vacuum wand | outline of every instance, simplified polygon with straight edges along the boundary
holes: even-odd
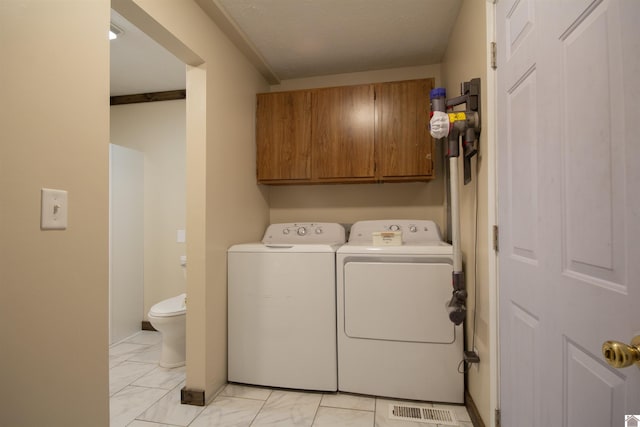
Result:
[[[446,100],[446,88],[435,88],[430,92],[431,108],[431,135],[437,139],[443,139],[448,136],[446,155],[449,159],[449,167],[451,203],[451,224],[453,253],[452,296],[446,305],[450,320],[456,325],[462,324],[466,317],[466,305],[467,295],[465,277],[462,265],[462,257],[460,243],[460,220],[458,172],[458,158],[460,154],[460,137],[462,141],[464,161],[464,180],[465,184],[471,181],[471,164],[470,159],[477,154],[477,143],[480,132],[480,79],[476,78],[462,84],[462,96]],[[466,103],[467,110],[447,113],[447,110]]]

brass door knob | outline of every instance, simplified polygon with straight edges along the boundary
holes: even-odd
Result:
[[[622,368],[637,364],[640,368],[640,335],[633,338],[630,345],[615,341],[606,341],[602,347],[602,352],[605,359],[610,366],[617,368]]]

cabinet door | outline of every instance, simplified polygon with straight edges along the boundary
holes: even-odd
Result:
[[[257,175],[258,181],[298,180],[309,180],[311,176],[310,171],[311,115],[311,93],[307,91],[257,94],[257,127],[256,131],[257,151]]]
[[[312,168],[314,180],[340,180],[344,182],[346,178],[353,181],[374,179],[374,89],[373,85],[354,86],[320,89],[313,92],[312,139]]]
[[[429,99],[429,93],[433,86],[433,79],[393,82],[376,85],[377,139],[377,162],[379,166],[378,174],[380,179],[404,178],[409,179],[418,177],[431,178],[433,174],[431,157],[433,142],[428,130],[429,114],[430,110]]]

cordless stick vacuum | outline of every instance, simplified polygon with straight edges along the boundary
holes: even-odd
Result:
[[[462,324],[466,317],[466,305],[467,295],[465,277],[462,265],[462,257],[460,243],[460,219],[458,171],[458,158],[460,154],[460,140],[462,136],[464,179],[465,185],[471,181],[471,158],[477,154],[478,139],[480,134],[480,79],[476,78],[462,84],[461,96],[446,100],[446,88],[436,88],[430,91],[431,111],[431,133],[434,138],[441,140],[448,136],[447,152],[446,156],[449,160],[449,165],[451,204],[451,221],[453,256],[452,290],[452,297],[447,304],[450,320],[456,325]],[[466,111],[453,111],[453,107],[465,104]]]

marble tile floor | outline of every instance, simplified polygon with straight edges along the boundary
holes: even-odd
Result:
[[[185,382],[185,368],[166,369],[158,366],[161,336],[156,332],[142,331],[110,347],[110,427],[171,427],[175,426],[202,427],[265,427],[366,427],[445,427],[432,424],[388,419],[388,404],[400,401],[342,393],[304,392],[229,384],[205,407],[180,404],[180,391]],[[460,427],[474,427],[464,406],[408,402],[408,404],[449,409],[454,412]]]

